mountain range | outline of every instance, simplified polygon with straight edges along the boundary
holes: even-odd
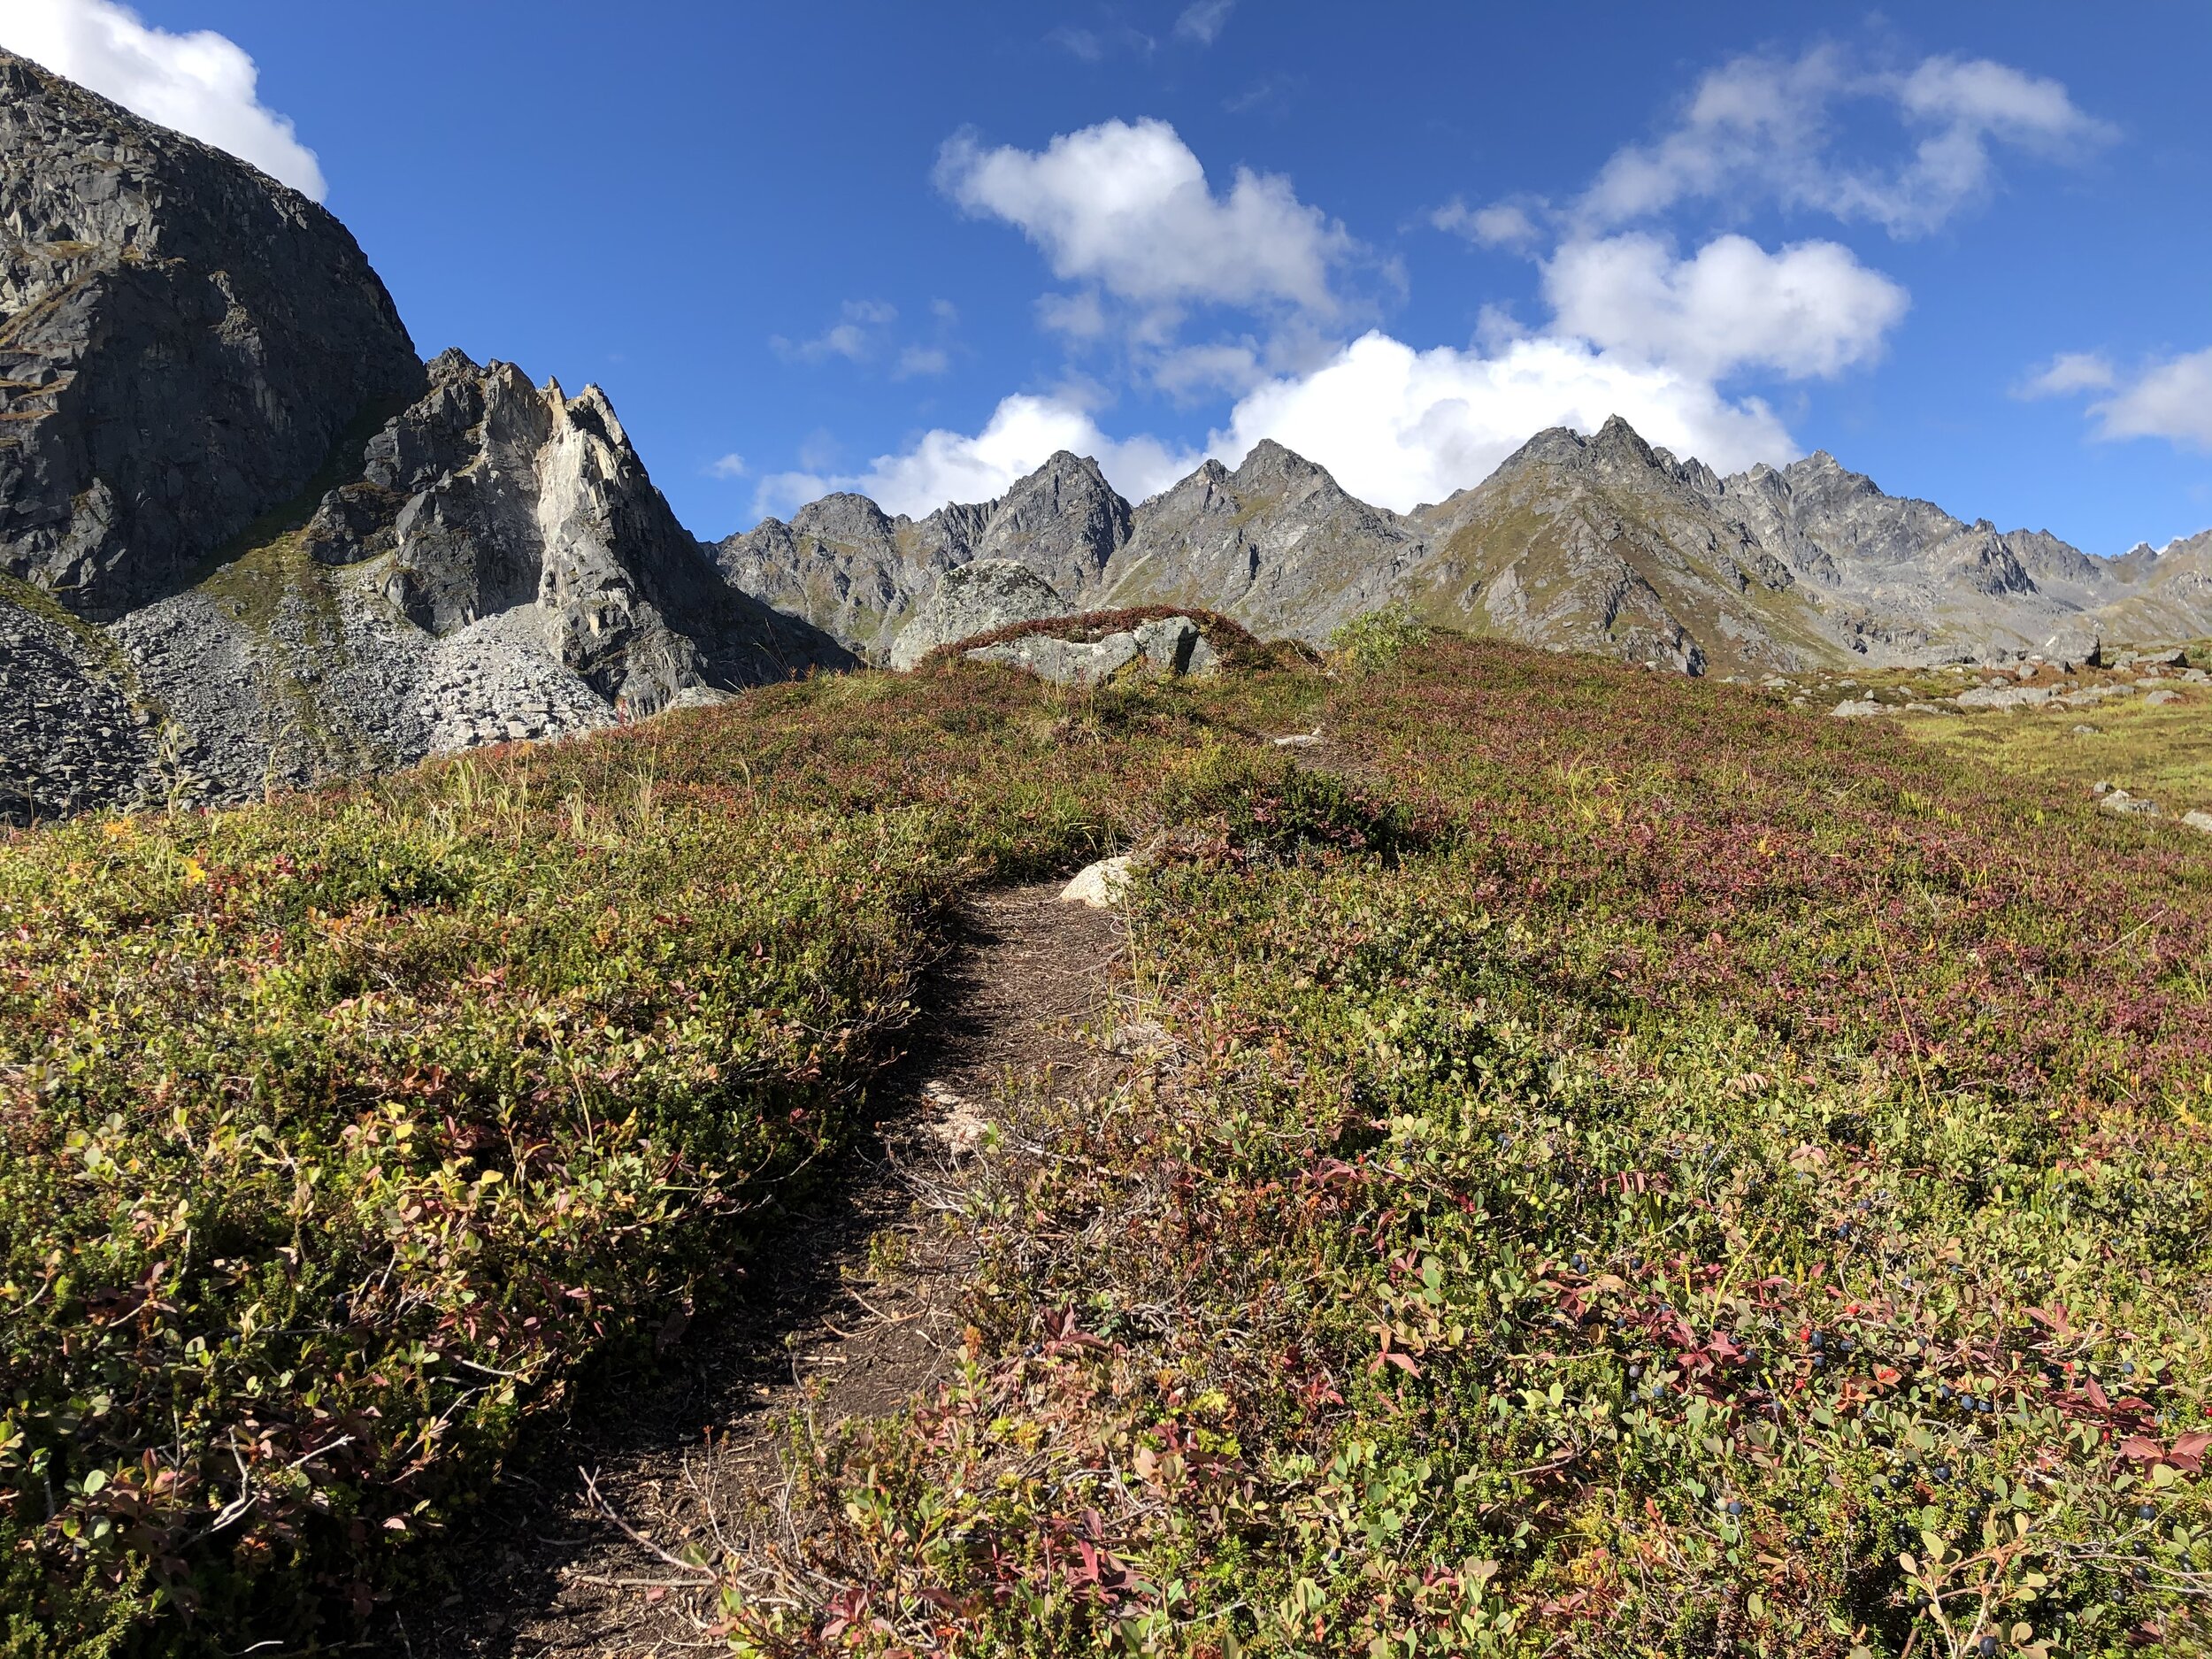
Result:
[[[404,764],[440,751],[600,726],[796,673],[913,662],[927,641],[908,628],[948,570],[987,559],[1025,566],[1071,611],[1166,605],[1218,611],[1262,635],[1320,641],[1356,615],[1392,607],[1445,627],[1709,673],[1750,676],[1820,664],[1962,660],[2212,634],[2212,534],[2108,560],[2039,532],[2007,532],[1883,492],[1825,454],[1729,477],[1649,446],[1623,422],[1540,433],[1480,484],[1405,514],[1368,505],[1290,449],[1263,442],[1232,470],[1215,459],[1142,503],[1125,501],[1090,459],[1056,453],[993,503],[948,505],[917,521],[840,493],[710,547],[679,525],[605,397],[449,351],[426,364],[353,236],[321,207],[225,153],[147,122],[22,58],[0,52],[0,822],[140,802],[206,803]]]
[[[1168,490],[1133,506],[1114,491],[1094,463],[1063,451],[991,503],[946,506],[918,521],[887,515],[863,495],[835,494],[718,543],[716,559],[732,583],[816,624],[857,654],[897,664],[899,633],[944,570],[979,558],[1012,559],[1045,578],[1074,610],[1168,603],[1217,610],[1261,634],[1319,642],[1356,615],[1392,607],[1447,628],[1655,663],[1688,672],[1749,676],[1852,663],[1901,666],[2034,652],[2082,656],[2102,639],[2148,641],[2212,632],[2212,534],[2112,559],[2092,557],[2047,533],[1965,523],[1930,503],[1890,496],[1824,453],[1728,477],[1649,445],[1617,417],[1589,437],[1562,427],[1540,433],[1479,485],[1402,515],[1356,500],[1318,465],[1263,441],[1233,471],[1211,459]]]

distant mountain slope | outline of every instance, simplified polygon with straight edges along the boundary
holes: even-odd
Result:
[[[2034,649],[2082,652],[2101,637],[2144,642],[2212,633],[2212,554],[2192,544],[2116,559],[2094,558],[2046,533],[1965,523],[1930,503],[1890,496],[1824,453],[1727,478],[1651,447],[1617,417],[1589,438],[1562,427],[1539,434],[1479,485],[1404,515],[1370,506],[1344,491],[1327,472],[1273,442],[1262,442],[1234,472],[1215,460],[1133,509],[1111,494],[1094,464],[1064,453],[991,504],[945,507],[920,522],[887,518],[862,496],[836,495],[721,542],[716,557],[733,583],[808,618],[878,661],[944,570],[982,556],[1016,560],[1047,578],[1071,605],[1177,603],[1225,612],[1262,634],[1320,641],[1354,615],[1394,604],[1455,630],[1665,664],[1692,673],[1755,674],[1817,664],[1951,661]]]
[[[714,549],[715,562],[731,584],[826,631],[849,649],[884,659],[892,640],[946,569],[980,558],[1011,558],[1030,566],[1070,601],[1094,591],[1110,558],[1130,538],[1132,509],[1108,484],[1095,462],[1062,451],[995,502],[941,508],[921,521],[887,517],[866,496],[834,494],[802,508],[788,523],[770,517],[750,532],[727,537]]]
[[[419,395],[423,368],[387,292],[347,230],[323,208],[224,152],[150,124],[22,58],[0,50],[0,572],[52,590],[80,614],[104,618],[160,595],[256,516],[298,491],[365,408]]]

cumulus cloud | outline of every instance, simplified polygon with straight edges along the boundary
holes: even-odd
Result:
[[[1654,142],[1624,147],[1611,157],[1571,211],[1584,227],[1601,230],[1664,211],[1688,199],[1712,199],[1738,209],[1766,199],[1877,224],[1899,237],[1926,233],[1993,187],[1995,173],[1994,144],[2008,144],[2062,160],[2079,157],[2114,136],[2113,129],[2079,110],[2062,83],[1986,59],[1931,57],[1907,73],[1865,71],[1836,48],[1823,46],[1793,59],[1762,55],[1738,58],[1703,77],[1675,126]],[[1865,100],[1886,104],[1916,140],[1908,157],[1886,167],[1854,166],[1834,156],[1838,109]]]
[[[2104,355],[2094,353],[2063,353],[2022,386],[2022,396],[2037,396],[2104,393],[2086,406],[2095,438],[2109,441],[2145,437],[2163,439],[2178,446],[2212,451],[2212,348],[2195,352],[2154,359],[2124,376]]]
[[[994,499],[1060,449],[1093,457],[1118,490],[1135,500],[1157,492],[1196,466],[1200,456],[1144,436],[1120,442],[1106,436],[1086,408],[1071,397],[1018,395],[1002,399],[982,430],[972,436],[941,429],[927,432],[903,453],[878,457],[864,472],[843,476],[800,472],[776,474],[763,480],[756,502],[757,512],[784,511],[833,490],[852,490],[869,495],[887,511],[919,518],[949,502],[981,502]]]
[[[1624,417],[1647,441],[1735,471],[1759,460],[1785,461],[1799,451],[1779,420],[1758,398],[1731,402],[1708,380],[1661,365],[1637,362],[1578,340],[1543,337],[1517,340],[1490,354],[1440,347],[1421,352],[1379,332],[1370,332],[1312,374],[1274,380],[1243,397],[1208,448],[1232,465],[1263,438],[1271,438],[1326,467],[1356,496],[1402,511],[1479,482],[1538,430],[1557,425],[1592,432],[1613,413]]]
[[[327,188],[315,153],[298,141],[292,121],[259,103],[255,61],[232,40],[211,30],[179,35],[148,26],[129,8],[109,0],[6,0],[0,7],[0,44],[154,121],[227,151],[319,202]]]
[[[1313,372],[1265,380],[1241,397],[1203,450],[1233,465],[1263,439],[1272,438],[1330,469],[1347,489],[1372,503],[1402,511],[1479,482],[1539,429],[1564,425],[1592,432],[1613,413],[1624,416],[1648,440],[1729,471],[1800,453],[1780,420],[1760,399],[1728,400],[1706,379],[1572,340],[1542,336],[1509,342],[1493,353],[1441,348],[1421,351],[1379,332],[1369,332]],[[930,431],[902,453],[878,457],[862,474],[783,473],[763,480],[756,511],[781,512],[833,489],[859,490],[890,510],[918,517],[949,501],[990,500],[1061,448],[1094,457],[1118,491],[1138,501],[1187,474],[1203,456],[1147,435],[1118,441],[1105,435],[1087,410],[1069,397],[1023,396],[1004,399],[979,434]]]
[[[1909,303],[1903,288],[1860,263],[1848,249],[1831,242],[1801,242],[1772,253],[1742,235],[1723,235],[1683,261],[1663,239],[1641,233],[1567,242],[1545,263],[1543,284],[1557,332],[1696,375],[1720,377],[1748,368],[1763,368],[1790,378],[1829,377],[1871,359]]]
[[[1541,232],[1527,209],[1507,202],[1471,210],[1463,200],[1455,199],[1431,214],[1431,222],[1435,228],[1463,236],[1484,247],[1520,251],[1534,247],[1541,239]]]
[[[703,471],[708,476],[725,480],[733,480],[748,476],[749,469],[742,456],[733,451],[710,462]]]
[[[971,134],[957,135],[942,147],[935,175],[940,188],[969,214],[999,219],[1019,228],[1042,250],[1056,276],[1064,280],[1096,284],[1118,298],[1144,306],[1286,304],[1325,316],[1339,309],[1330,271],[1354,249],[1348,234],[1317,209],[1300,202],[1286,178],[1237,168],[1225,194],[1216,195],[1197,157],[1164,120],[1114,120],[1055,137],[1042,151],[984,147]]]
[[[2099,424],[2099,435],[2108,438],[2155,437],[2212,452],[2212,348],[2154,363],[2110,397],[2091,406]]]
[[[2116,383],[2117,374],[2109,359],[2098,353],[2069,353],[2058,355],[2047,366],[2032,375],[2020,389],[2020,396],[2030,397],[2059,396],[2109,388]]]
[[[1174,28],[1176,36],[1209,46],[1219,36],[1234,8],[1237,0],[1198,0],[1180,12]]]

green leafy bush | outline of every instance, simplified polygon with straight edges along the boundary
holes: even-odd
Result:
[[[1394,666],[1409,652],[1432,639],[1433,632],[1403,610],[1387,609],[1363,614],[1340,626],[1329,636],[1329,655],[1340,670],[1358,673],[1374,672]]]

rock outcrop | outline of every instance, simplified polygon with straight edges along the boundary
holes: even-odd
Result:
[[[140,801],[212,802],[405,764],[443,749],[585,729],[853,658],[820,632],[732,588],[654,487],[607,400],[449,352],[426,367],[354,240],[322,209],[222,152],[152,126],[21,59],[0,52],[0,817],[20,820]]]
[[[1185,676],[1202,678],[1218,671],[1220,659],[1197,623],[1187,616],[1169,616],[1123,628],[1054,630],[1049,625],[1001,642],[975,647],[963,653],[967,659],[1015,668],[1058,685],[1096,686],[1129,672],[1163,677]]]
[[[172,763],[160,787],[187,799],[216,799],[396,765],[472,744],[555,735],[656,713],[691,690],[723,691],[852,660],[819,632],[730,588],[652,485],[606,398],[594,387],[572,400],[552,381],[540,388],[510,364],[477,365],[450,351],[429,365],[429,391],[362,444],[346,479],[283,526],[186,590],[131,613],[108,627],[144,706],[157,713]]]
[[[300,490],[363,412],[419,396],[423,369],[388,294],[349,232],[320,206],[219,150],[150,124],[22,58],[0,51],[0,572],[52,591],[78,614],[104,620],[168,592],[257,516]]]
[[[985,559],[947,570],[897,637],[889,651],[891,666],[909,671],[931,651],[1017,624],[1041,621],[1066,615],[1071,608],[1048,581],[1024,565],[1003,559]]]

